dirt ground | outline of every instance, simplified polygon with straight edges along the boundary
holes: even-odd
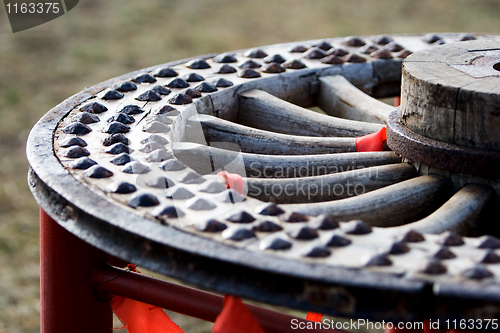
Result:
[[[238,0],[142,0],[80,0],[79,4],[67,14],[46,24],[26,31],[12,34],[4,7],[0,7],[0,268],[0,333],[39,332],[39,273],[38,208],[26,185],[28,166],[25,156],[25,142],[30,129],[41,116],[61,101],[84,88],[118,75],[149,66],[201,54],[228,51],[275,43],[341,36],[392,33],[459,32],[483,32],[500,33],[500,2],[496,0],[352,0],[348,1],[330,0],[254,0],[250,1]],[[210,332],[211,325],[173,314],[173,318],[189,333]]]

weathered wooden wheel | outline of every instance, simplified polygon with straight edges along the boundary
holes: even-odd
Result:
[[[40,205],[67,230],[108,253],[158,272],[181,279],[207,289],[230,293],[264,302],[335,315],[395,321],[428,318],[489,318],[500,315],[500,241],[489,234],[496,234],[498,218],[498,138],[499,106],[498,36],[445,34],[420,36],[376,36],[340,38],[284,44],[170,63],[127,74],[84,90],[50,111],[32,130],[28,143],[31,188]],[[381,130],[388,123],[388,146],[396,151],[356,152],[355,138]],[[216,174],[223,170],[245,176],[244,195],[226,187],[224,179]],[[400,95],[402,59],[415,52],[404,64],[403,96],[400,111],[375,99]],[[465,73],[487,60],[490,69],[476,77]],[[453,163],[454,153],[474,159],[474,163]],[[321,115],[306,108],[318,105],[329,115]],[[472,40],[464,43],[436,46],[461,40]],[[465,135],[456,136],[459,123]],[[452,122],[454,133],[446,132]]]

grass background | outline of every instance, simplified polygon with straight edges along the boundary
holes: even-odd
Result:
[[[84,88],[115,76],[145,67],[200,54],[228,51],[273,43],[353,35],[393,33],[455,32],[483,32],[500,33],[500,1],[494,0],[308,0],[126,0],[80,0],[79,4],[67,14],[44,25],[15,34],[11,32],[4,6],[0,10],[0,333],[39,332],[39,277],[38,208],[26,185],[27,162],[25,156],[25,142],[30,129],[41,116],[61,101]],[[210,331],[210,325],[175,316],[178,323],[189,333]]]

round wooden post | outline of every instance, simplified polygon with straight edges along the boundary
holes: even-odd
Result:
[[[94,268],[106,262],[106,254],[82,241],[64,229],[40,208],[40,253],[41,275],[41,333],[65,333],[69,332],[78,333],[112,333],[112,312],[109,302],[99,301],[94,295],[91,283],[91,275]]]

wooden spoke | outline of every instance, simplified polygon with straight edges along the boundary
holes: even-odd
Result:
[[[250,178],[247,180],[248,188],[248,195],[257,199],[265,201],[271,201],[277,203],[303,203],[342,199],[359,195],[391,185],[417,176],[416,169],[408,164],[401,163],[390,165],[373,167],[333,174],[320,176],[295,178],[291,179],[272,179],[262,178],[254,179]]]
[[[212,146],[181,142],[174,144],[174,156],[201,174],[207,174],[223,168],[240,156],[243,160],[247,177],[256,178],[284,178],[309,177],[361,169],[374,166],[401,163],[401,158],[392,152],[341,153],[300,156],[296,155],[266,155],[247,153],[241,153],[236,145],[233,150],[226,145],[226,150]]]
[[[324,137],[331,137],[335,136],[344,137],[356,137],[366,135],[380,130],[381,125],[332,117],[320,114],[285,101],[266,92],[261,90],[250,90],[239,95],[238,114],[237,122],[243,125],[269,131],[279,133],[305,136]]]
[[[332,76],[324,76],[319,78],[320,84],[320,90],[317,101],[319,106],[327,113],[333,116],[349,119],[371,122],[386,123],[388,115],[394,108],[369,96],[357,88],[344,77],[337,75]]]
[[[463,235],[471,235],[476,234],[480,226],[479,222],[486,207],[490,204],[495,201],[495,192],[491,187],[476,185],[467,185],[450,198],[443,206],[427,217],[421,220],[402,226],[394,227],[400,230],[406,231],[415,230],[424,233],[439,234],[446,231],[454,231]]]
[[[209,146],[211,142],[225,142],[235,144],[239,146],[242,152],[267,154],[298,155],[321,154],[348,152],[355,152],[355,138],[327,138],[309,137],[280,134],[252,128],[211,116],[205,115],[195,115],[188,120],[194,128],[199,122],[205,136],[206,141]]]
[[[412,179],[358,196],[334,201],[305,204],[288,204],[283,206],[294,211],[312,215],[331,215],[339,220],[346,221],[354,219],[360,219],[374,226],[386,227],[399,225],[415,221],[426,216],[436,209],[449,197],[451,190],[451,185],[446,178],[435,176],[422,176]]]

